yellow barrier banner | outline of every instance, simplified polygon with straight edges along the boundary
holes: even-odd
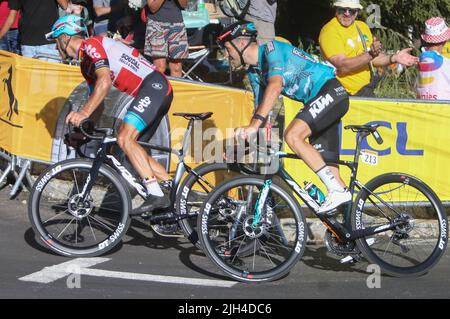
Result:
[[[378,175],[390,172],[400,172],[413,175],[424,181],[437,193],[441,200],[450,201],[450,170],[448,164],[450,160],[450,104],[438,103],[429,103],[417,101],[374,100],[351,98],[349,111],[342,120],[342,126],[340,131],[341,141],[341,160],[352,161],[356,142],[356,133],[342,129],[347,125],[380,124],[378,130],[384,141],[382,145],[378,145],[372,136],[367,137],[363,142],[362,149],[378,154],[378,165],[365,164],[360,161],[358,175],[359,181],[366,182]],[[321,189],[325,188],[317,177],[302,161],[294,160],[286,160],[285,165],[287,170],[298,183],[305,181],[314,181]],[[288,125],[302,107],[301,103],[284,98],[286,126]],[[350,170],[341,166],[341,174],[344,180],[348,183],[350,176]],[[286,146],[287,151],[292,151]]]
[[[0,95],[0,146],[11,154],[42,160],[49,160],[51,151],[52,139],[59,113],[67,98],[74,88],[83,81],[79,67],[69,66],[57,63],[45,62],[38,60],[23,57],[0,50],[0,78],[3,83]]]
[[[0,148],[19,156],[36,160],[51,161],[56,157],[51,155],[53,139],[61,137],[55,133],[56,127],[70,110],[79,108],[87,98],[87,88],[85,84],[81,85],[84,80],[78,67],[26,58],[0,50],[0,75],[3,85],[0,98]],[[251,92],[218,85],[209,85],[171,79],[174,92],[174,98],[169,112],[169,116],[172,144],[176,146],[181,142],[187,123],[184,118],[172,116],[176,112],[201,113],[210,111],[214,113],[212,117],[203,123],[203,128],[213,128],[213,132],[218,133],[207,136],[200,136],[201,139],[221,139],[228,128],[244,125],[249,122],[253,108],[253,97]],[[112,89],[105,107],[112,107],[120,101],[130,102],[132,98]],[[67,98],[71,95],[76,97],[74,101]],[[203,161],[203,158],[195,158],[196,162]]]

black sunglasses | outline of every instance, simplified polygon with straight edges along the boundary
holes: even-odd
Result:
[[[339,7],[338,6],[337,11],[340,14],[346,14],[344,13],[348,12],[352,15],[354,15],[358,13],[360,11],[357,9],[349,8],[345,8]]]

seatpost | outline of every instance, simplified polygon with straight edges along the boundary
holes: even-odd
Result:
[[[354,158],[352,168],[351,166],[352,171],[350,179],[349,190],[353,195],[355,185],[354,185],[356,178],[358,167],[359,160],[359,156],[361,151],[361,146],[362,140],[368,136],[370,134],[363,132],[359,134],[358,135],[355,150]]]
[[[187,129],[183,138],[183,143],[180,157],[180,161],[183,161],[185,157],[191,142],[191,139],[190,139],[192,131],[195,121],[194,119],[190,119],[187,126]]]

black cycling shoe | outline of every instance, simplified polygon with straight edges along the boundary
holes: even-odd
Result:
[[[146,199],[143,204],[139,207],[133,210],[132,215],[140,215],[144,217],[151,215],[151,212],[157,209],[161,209],[166,208],[170,206],[170,201],[168,197],[167,196],[163,196],[161,197],[152,195],[148,195]]]

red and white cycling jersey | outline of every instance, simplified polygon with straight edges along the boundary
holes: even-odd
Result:
[[[95,71],[102,68],[107,67],[111,70],[111,77],[113,85],[118,89],[132,96],[136,96],[144,78],[152,72],[157,72],[155,66],[146,60],[143,56],[139,54],[138,50],[110,38],[100,36],[97,36],[86,39],[80,47],[81,63],[81,71],[89,85],[93,84],[96,78]]]

